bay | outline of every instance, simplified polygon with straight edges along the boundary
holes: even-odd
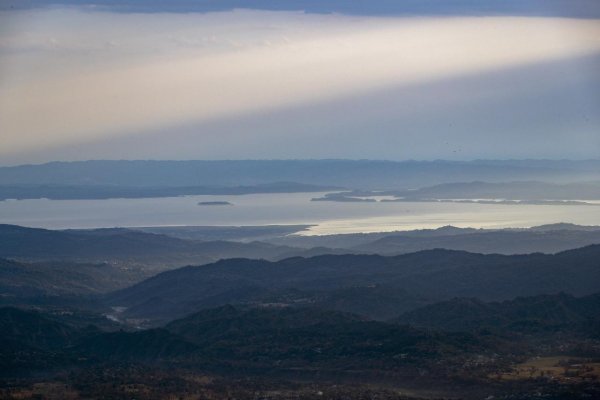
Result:
[[[215,196],[211,195],[132,199],[86,200],[10,200],[0,202],[0,223],[55,229],[80,228],[159,226],[230,226],[308,224],[314,225],[302,234],[328,234],[387,231],[432,228],[448,225],[460,227],[493,228],[524,227],[561,222],[589,225],[600,225],[600,206],[579,205],[524,205],[424,202],[310,202],[311,198],[320,197],[325,193],[277,193],[228,196]],[[233,206],[199,206],[198,202],[216,202],[227,201]]]

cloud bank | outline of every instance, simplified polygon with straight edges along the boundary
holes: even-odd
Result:
[[[274,144],[325,133],[344,141],[345,119],[360,123],[374,140],[391,140],[390,136],[409,138],[402,121],[411,119],[411,103],[426,91],[430,105],[417,111],[435,117],[444,114],[454,102],[465,104],[463,97],[503,100],[495,105],[510,111],[511,93],[523,96],[518,89],[484,84],[444,88],[443,82],[458,81],[541,65],[593,58],[600,53],[600,21],[592,19],[510,17],[371,17],[240,10],[202,14],[148,14],[97,12],[72,7],[0,12],[0,158],[23,161],[32,154],[53,156],[58,149],[88,144],[89,158],[103,156],[93,150],[93,144],[117,142],[151,135],[180,140],[181,133],[207,154],[229,146],[225,137],[221,142],[211,132],[219,131],[219,126],[229,126],[238,142],[260,138],[259,144],[269,146],[263,131],[268,128]],[[553,85],[585,109],[588,124],[568,123],[559,128],[588,142],[598,135],[598,95],[591,86],[588,94],[584,88],[598,80],[593,69],[571,63],[565,74],[555,73]],[[321,105],[342,104],[353,98],[352,116],[342,110],[335,121],[317,110]],[[289,126],[297,120],[268,117],[312,109],[302,115],[316,123]],[[464,144],[481,134],[476,123],[459,141]],[[535,131],[536,121],[527,121],[514,128]],[[388,100],[378,111],[369,106],[379,98]],[[375,149],[364,158],[390,158]],[[254,155],[224,151],[234,158],[250,158]],[[234,122],[248,120],[261,121],[245,128]],[[468,131],[470,114],[459,113]],[[397,95],[377,97],[376,93],[386,93],[392,87]],[[440,109],[439,97],[447,98],[446,109]],[[131,148],[129,158],[145,156]],[[296,157],[311,157],[309,147]],[[431,132],[433,126],[422,126],[423,133]],[[530,88],[544,94],[545,86]],[[356,131],[347,140],[361,139]],[[518,104],[536,110],[537,104]],[[266,151],[278,157],[275,146]],[[544,121],[536,122],[545,130]],[[103,158],[112,158],[109,151]]]

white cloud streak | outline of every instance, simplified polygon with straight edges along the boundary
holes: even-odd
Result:
[[[531,64],[595,54],[600,51],[600,24],[597,20],[509,17],[427,18],[380,18],[246,11],[205,14],[118,14],[59,9],[0,14],[0,115],[0,154],[12,154],[190,123],[218,120],[356,95],[391,86],[412,85]]]

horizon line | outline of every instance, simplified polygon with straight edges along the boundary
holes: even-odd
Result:
[[[221,162],[368,162],[391,163],[458,163],[499,162],[600,162],[600,157],[598,158],[584,158],[580,159],[564,158],[492,158],[488,159],[484,158],[467,159],[463,160],[439,159],[404,159],[396,160],[388,159],[354,158],[296,158],[282,159],[278,158],[218,159],[111,159],[64,160],[55,160],[37,163],[27,163],[7,165],[0,165],[0,168],[7,168],[28,167],[43,166],[53,164],[71,164],[82,163],[105,162],[201,162],[214,163]]]

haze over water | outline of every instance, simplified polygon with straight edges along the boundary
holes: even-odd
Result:
[[[329,234],[404,230],[439,227],[447,225],[488,228],[527,227],[551,223],[564,222],[586,225],[600,225],[600,206],[568,205],[521,205],[421,202],[382,202],[370,203],[310,202],[311,198],[320,197],[322,193],[286,193],[282,194],[258,194],[234,196],[192,196],[132,199],[86,200],[25,200],[0,202],[0,219],[3,223],[55,229],[78,228],[197,225],[206,226],[230,226],[304,224],[315,225],[303,234]],[[228,201],[234,206],[198,206],[199,201]]]

